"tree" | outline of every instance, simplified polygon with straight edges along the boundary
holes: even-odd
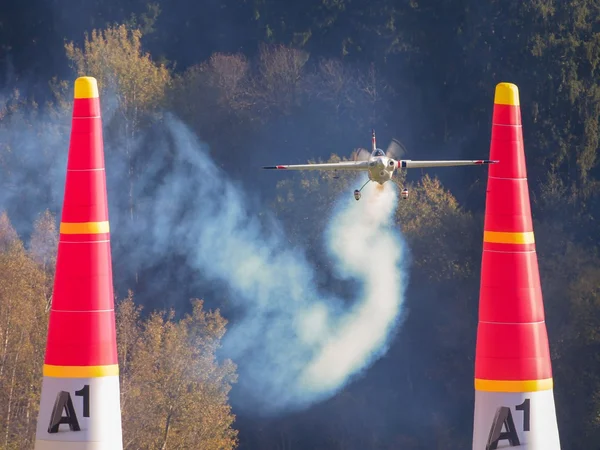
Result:
[[[0,414],[3,419],[0,423],[0,437],[3,448],[26,448],[32,445],[35,434],[36,419],[39,402],[41,372],[45,347],[47,323],[45,292],[45,276],[41,269],[27,254],[23,244],[12,228],[5,213],[0,218],[0,235],[4,236],[4,244],[0,251]]]
[[[72,42],[66,43],[66,53],[78,76],[92,76],[96,78],[102,96],[108,98],[111,94],[116,97],[120,119],[124,120],[128,137],[132,137],[139,129],[144,113],[156,111],[163,103],[166,89],[171,81],[171,72],[163,65],[158,65],[153,62],[149,53],[143,53],[141,43],[142,33],[136,29],[130,29],[124,24],[100,30],[92,30],[91,37],[86,34],[83,50]]]
[[[151,116],[159,112],[165,101],[166,91],[171,82],[171,72],[163,65],[158,65],[153,62],[149,53],[143,53],[141,45],[141,32],[135,29],[131,30],[124,24],[100,30],[93,30],[90,38],[86,33],[83,50],[71,42],[66,44],[66,54],[79,76],[92,76],[97,79],[100,92],[104,99],[102,103],[104,112],[103,117],[112,132],[124,139],[129,181],[129,208],[131,221],[134,217],[134,180],[143,169],[143,165],[136,167],[136,163],[141,164],[143,159],[134,160],[132,147],[137,144],[136,137],[143,126],[152,123]],[[113,95],[117,104],[113,116],[111,106]]]
[[[34,225],[34,229],[30,241],[29,252],[30,256],[40,269],[44,277],[44,281],[42,285],[44,289],[44,295],[47,305],[46,309],[49,310],[51,303],[54,275],[56,264],[56,257],[58,249],[58,231],[56,227],[55,217],[48,209],[39,216]]]
[[[170,92],[170,107],[200,135],[209,143],[219,143],[230,148],[230,140],[223,144],[219,140],[220,135],[227,139],[235,139],[237,135],[246,135],[252,132],[248,127],[249,120],[256,118],[250,113],[254,103],[252,92],[253,75],[250,60],[241,53],[232,54],[214,53],[208,60],[189,68],[182,74],[176,77],[173,84],[173,88]],[[239,133],[219,133],[219,131],[233,125],[237,127]]]
[[[56,227],[56,218],[49,210],[45,210],[38,218],[34,225],[34,230],[30,240],[30,253],[33,260],[41,266],[43,270],[53,274],[56,262],[56,255],[58,248],[58,231]]]
[[[11,224],[7,214],[4,210],[0,215],[0,250],[4,251],[8,251],[11,247],[17,244],[19,240],[18,235],[16,231]]]
[[[272,114],[278,112],[288,115],[299,105],[302,92],[302,82],[305,71],[305,67],[310,55],[304,51],[280,45],[263,45],[259,49],[258,74],[255,80],[256,85],[253,95],[256,100],[258,114]]]
[[[118,304],[118,346],[120,354],[124,437],[124,448],[147,449],[187,448],[198,447],[209,450],[226,450],[235,448],[237,444],[237,433],[232,427],[234,419],[227,401],[231,383],[236,382],[235,367],[232,362],[227,360],[220,364],[215,360],[215,353],[224,334],[226,322],[218,312],[207,312],[203,310],[203,301],[193,300],[193,311],[178,321],[174,320],[174,312],[158,311],[151,313],[145,321],[139,321],[141,308],[134,306],[131,292],[129,297]]]

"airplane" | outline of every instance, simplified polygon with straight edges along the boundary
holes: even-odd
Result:
[[[391,179],[396,169],[423,168],[493,164],[499,162],[492,160],[457,160],[435,161],[416,161],[399,159],[403,150],[401,145],[396,139],[392,140],[385,152],[376,145],[375,131],[372,130],[372,153],[364,149],[359,150],[354,161],[331,163],[288,165],[264,166],[263,169],[274,170],[336,170],[367,171],[369,178],[361,188],[354,190],[354,196],[357,201],[361,199],[361,191],[368,183],[372,181],[382,185]],[[404,188],[401,195],[403,199],[408,199],[408,189]]]

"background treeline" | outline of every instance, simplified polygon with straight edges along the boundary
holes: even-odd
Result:
[[[390,0],[276,2],[260,0],[203,6],[184,1],[146,4],[143,0],[114,3],[100,0],[87,5],[85,11],[48,11],[49,5],[0,6],[2,63],[8,68],[0,111],[0,207],[9,211],[0,221],[0,407],[0,448],[32,448],[56,240],[56,219],[44,210],[57,199],[25,172],[35,154],[36,166],[51,169],[58,153],[67,151],[73,74],[60,71],[68,62],[77,74],[95,75],[101,83],[106,140],[127,159],[126,219],[133,221],[139,212],[135,187],[145,165],[131,150],[171,111],[183,119],[210,147],[214,159],[245,185],[260,191],[288,229],[291,243],[308,247],[315,263],[327,273],[328,263],[320,253],[320,238],[331,203],[342,191],[351,196],[350,178],[319,175],[286,177],[275,186],[272,176],[256,176],[257,165],[349,157],[355,146],[368,146],[370,127],[376,128],[382,148],[393,134],[408,147],[407,158],[478,158],[487,157],[494,86],[499,81],[515,82],[520,88],[531,199],[553,363],[557,409],[563,450],[600,448],[600,313],[598,243],[599,194],[597,157],[600,109],[598,1],[411,1],[400,5]],[[407,174],[412,197],[398,206],[397,223],[409,242],[412,260],[406,305],[408,314],[389,352],[358,380],[334,398],[299,414],[269,419],[233,414],[227,403],[236,370],[230,362],[217,363],[215,357],[226,319],[186,300],[199,295],[183,286],[144,284],[157,274],[187,271],[177,259],[141,273],[126,267],[114,276],[121,298],[118,323],[122,377],[125,441],[129,448],[232,448],[257,449],[465,449],[471,445],[474,356],[486,172],[466,170]],[[166,415],[174,394],[164,389],[177,376],[196,396],[171,418]],[[128,254],[127,244],[115,237],[115,261]],[[226,308],[227,301],[214,295],[205,302]],[[180,371],[182,365],[198,364],[198,371]],[[165,424],[160,430],[147,425],[148,419]],[[23,142],[24,136],[38,135],[36,142]],[[147,366],[157,367],[149,380]],[[22,198],[35,198],[27,208]],[[143,314],[134,304],[146,304]]]

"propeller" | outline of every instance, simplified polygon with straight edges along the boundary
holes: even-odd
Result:
[[[361,148],[354,152],[354,161],[365,161],[369,160],[371,154],[365,149]]]
[[[386,157],[392,158],[396,160],[400,160],[407,152],[405,146],[398,140],[394,138],[390,143],[386,151]]]

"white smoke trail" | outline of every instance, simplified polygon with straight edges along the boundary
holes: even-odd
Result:
[[[368,364],[372,358],[384,350],[391,330],[399,316],[405,285],[400,265],[403,254],[402,243],[393,228],[393,218],[397,201],[397,191],[391,182],[382,187],[376,186],[362,202],[356,202],[348,196],[343,200],[329,227],[327,238],[330,253],[336,258],[339,269],[345,277],[359,279],[364,285],[364,291],[358,296],[356,305],[346,312],[338,324],[321,324],[325,335],[317,334],[324,344],[304,371],[302,381],[308,384],[317,384],[317,389],[324,392],[337,389],[352,375]],[[308,307],[319,309],[319,301]]]
[[[335,393],[385,351],[400,316],[406,282],[403,264],[404,248],[402,239],[393,222],[398,193],[392,182],[382,187],[373,185],[358,203],[349,194],[339,199],[326,233],[325,243],[340,277],[359,281],[360,287],[351,306],[344,306],[343,300],[317,289],[314,269],[301,251],[289,248],[284,232],[274,219],[269,227],[260,224],[243,190],[229,181],[227,175],[212,162],[205,148],[181,122],[170,118],[167,122],[176,148],[176,164],[162,183],[153,201],[152,238],[159,247],[176,242],[179,249],[185,249],[189,262],[203,277],[226,282],[232,299],[244,312],[243,317],[231,325],[224,342],[224,353],[239,365],[240,383],[248,398],[265,411],[301,408]]]
[[[406,279],[404,243],[393,222],[397,199],[396,187],[390,182],[384,188],[368,185],[362,200],[357,202],[346,192],[333,208],[323,242],[339,278],[353,281],[358,287],[350,302],[317,288],[318,273],[301,250],[290,248],[284,231],[275,219],[265,220],[263,205],[249,195],[212,161],[207,148],[177,119],[169,118],[165,121],[167,134],[157,126],[150,134],[130,143],[134,159],[143,161],[143,168],[138,168],[134,195],[137,213],[135,223],[130,221],[128,167],[121,140],[104,136],[113,244],[124,243],[121,258],[113,259],[114,275],[151,268],[157,286],[163,288],[173,280],[161,280],[156,268],[158,263],[173,255],[183,256],[189,266],[195,269],[198,280],[209,280],[228,289],[223,293],[236,307],[236,320],[231,322],[223,344],[223,354],[238,363],[238,406],[266,413],[302,408],[336,393],[386,351],[401,314]],[[11,162],[12,175],[1,182],[0,209],[10,207],[20,232],[30,227],[32,218],[49,206],[59,214],[64,186],[69,118],[63,121],[47,123],[65,130],[50,142],[46,139],[40,154],[40,124],[12,123],[0,129],[0,141],[18,143],[20,157]],[[197,280],[177,278],[179,283],[195,286]],[[176,269],[163,267],[166,276],[172,276]],[[182,286],[169,286],[176,296]],[[257,168],[257,176],[268,176]]]

